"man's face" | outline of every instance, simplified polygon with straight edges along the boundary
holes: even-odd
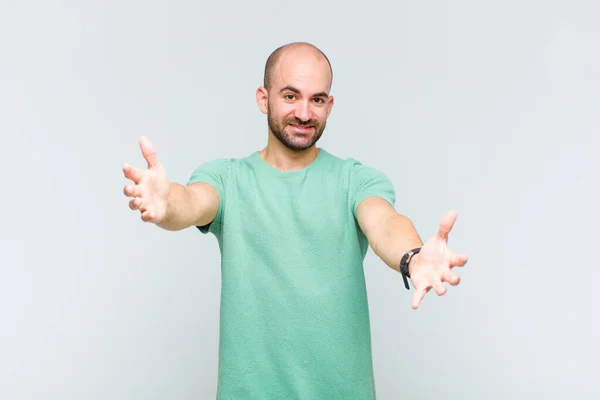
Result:
[[[331,82],[330,69],[325,59],[320,59],[312,55],[305,56],[293,55],[282,56],[272,75],[272,84],[268,91],[267,106],[268,125],[270,130],[277,139],[289,149],[295,151],[301,151],[312,147],[320,138],[326,126],[326,122],[333,104],[333,98],[328,95]]]

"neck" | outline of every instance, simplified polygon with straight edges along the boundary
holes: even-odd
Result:
[[[259,152],[264,161],[280,171],[292,171],[304,168],[313,162],[316,158],[320,149],[314,145],[308,149],[297,151],[291,150],[284,146],[277,138],[270,133],[267,146]]]

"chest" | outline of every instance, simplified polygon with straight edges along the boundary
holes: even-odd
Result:
[[[319,180],[292,182],[285,181],[277,182],[262,182],[258,180],[239,186],[235,192],[228,195],[225,215],[225,224],[233,225],[249,240],[260,240],[275,245],[282,242],[288,244],[295,241],[305,244],[330,243],[334,244],[346,241],[350,232],[354,229],[354,218],[349,202],[348,193],[341,182],[335,182],[333,177]]]

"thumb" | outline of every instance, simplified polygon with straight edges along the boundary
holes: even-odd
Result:
[[[158,164],[156,153],[154,147],[148,138],[144,136],[140,138],[139,143],[143,156],[147,162],[149,169],[157,166]]]
[[[454,211],[448,211],[442,220],[439,226],[437,234],[437,238],[447,242],[448,239],[448,235],[451,230],[452,229],[457,217],[457,213]]]
[[[411,307],[415,310],[418,309],[419,306],[421,302],[429,290],[429,288],[426,289],[424,288],[419,289],[415,288],[415,291],[413,296],[412,301]]]

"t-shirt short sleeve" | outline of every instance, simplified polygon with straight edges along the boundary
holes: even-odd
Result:
[[[378,169],[364,165],[354,159],[354,164],[352,168],[350,184],[351,199],[354,216],[356,216],[356,211],[360,202],[369,197],[379,197],[387,201],[393,206],[395,206],[395,190],[393,184],[385,174]]]
[[[220,232],[224,204],[226,200],[225,195],[225,188],[229,163],[227,159],[217,159],[205,163],[196,168],[191,175],[187,183],[188,186],[194,183],[201,182],[209,184],[216,190],[219,198],[219,208],[214,220],[210,223],[206,225],[197,227],[200,231],[205,234],[209,232],[218,235]]]

